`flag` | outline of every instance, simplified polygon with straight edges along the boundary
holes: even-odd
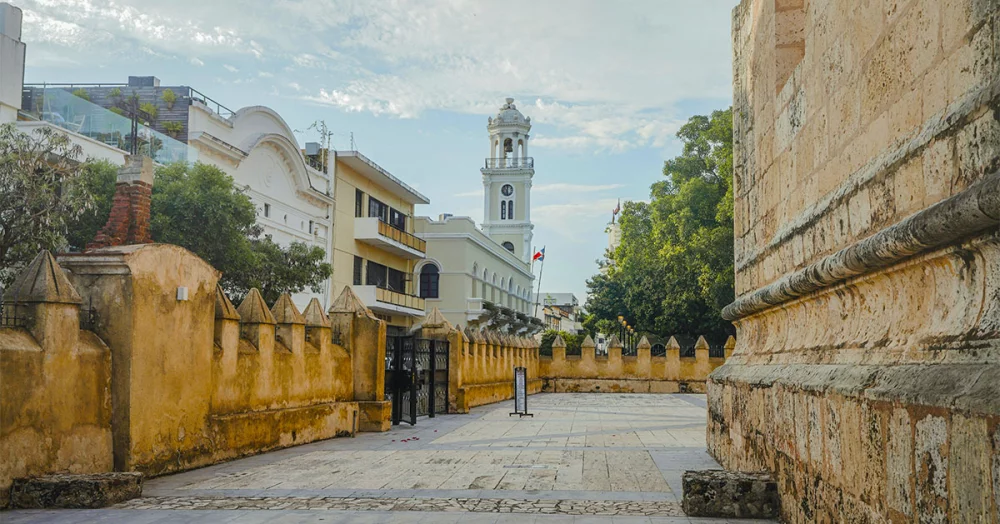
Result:
[[[617,215],[620,211],[621,210],[620,205],[620,199],[618,203],[618,204],[614,210],[613,211],[613,215]]]
[[[544,260],[545,253],[545,249],[544,246],[541,250],[535,253],[532,260],[536,260],[540,261]]]

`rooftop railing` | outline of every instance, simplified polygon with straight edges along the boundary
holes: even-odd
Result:
[[[63,88],[44,88],[26,87],[25,90],[35,90],[26,97],[31,103],[18,112],[22,120],[44,121],[62,128],[124,151],[130,151],[134,141],[139,154],[149,156],[156,162],[162,164],[177,162],[193,162],[197,160],[197,152],[186,144],[154,130],[140,122],[136,136],[132,136],[130,119],[75,95]]]
[[[485,168],[490,169],[516,169],[533,168],[533,157],[506,157],[502,158],[485,158]]]

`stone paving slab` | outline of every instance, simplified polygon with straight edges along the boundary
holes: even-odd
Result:
[[[706,409],[703,395],[585,394],[535,394],[529,404],[535,418],[509,418],[510,401],[476,408],[468,415],[450,415],[419,419],[417,426],[398,425],[389,432],[317,442],[146,481],[143,498],[94,513],[71,511],[52,513],[25,511],[5,512],[0,520],[13,523],[58,522],[312,522],[424,522],[428,523],[477,522],[726,522],[712,519],[690,519],[681,513],[681,480],[684,470],[719,468],[705,450]]]

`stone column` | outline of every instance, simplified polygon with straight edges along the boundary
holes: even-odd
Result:
[[[270,369],[271,359],[273,352],[276,322],[273,315],[256,288],[252,288],[236,311],[241,316],[241,328],[240,332],[241,338],[248,340],[257,350],[261,357],[262,368]]]
[[[711,370],[709,359],[709,345],[703,336],[700,335],[695,345],[696,363],[695,372],[695,378],[698,380],[705,380],[710,372]]]
[[[331,325],[341,333],[344,346],[350,356],[353,373],[354,399],[358,402],[360,417],[358,429],[364,432],[388,431],[391,426],[391,401],[386,401],[384,388],[385,374],[386,326],[384,322],[375,317],[352,291],[350,286],[346,286],[329,310]]]
[[[669,380],[676,381],[680,380],[680,346],[675,337],[671,336],[665,347],[666,361],[666,379]]]
[[[596,377],[596,345],[593,339],[587,335],[581,345],[580,371],[579,378],[592,378]]]
[[[305,332],[305,318],[298,310],[288,293],[283,293],[270,309],[277,325],[276,340],[285,346],[288,350],[297,355],[302,355],[304,350]]]
[[[606,378],[620,378],[622,374],[622,353],[623,347],[622,342],[618,339],[617,335],[612,335],[608,345],[608,356],[602,376]]]
[[[329,353],[332,342],[332,332],[330,320],[323,311],[318,299],[314,297],[310,301],[303,314],[305,321],[305,340],[324,355]]]
[[[652,375],[651,368],[651,345],[648,340],[644,335],[636,346],[637,352],[637,374],[638,378],[650,379]]]

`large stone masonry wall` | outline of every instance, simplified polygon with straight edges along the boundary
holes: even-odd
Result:
[[[738,326],[735,353],[709,378],[709,450],[726,469],[770,472],[778,481],[783,519],[790,522],[843,521],[997,522],[1000,497],[1000,115],[1000,5],[994,0],[928,0],[862,1],[744,0],[734,11],[734,133],[737,299],[723,313]]]
[[[681,357],[681,347],[674,337],[669,340],[664,356],[651,356],[651,345],[645,337],[637,344],[636,356],[622,356],[622,343],[614,335],[610,341],[607,355],[595,356],[595,344],[588,335],[581,345],[581,354],[577,356],[566,356],[566,343],[558,336],[552,344],[552,356],[541,356],[539,371],[543,381],[543,390],[547,392],[636,393],[652,393],[705,392],[705,384],[709,373],[724,363],[726,358],[711,358],[708,342],[700,336],[695,346],[695,358]],[[735,341],[731,336],[725,347],[725,356],[729,355],[735,346]]]

